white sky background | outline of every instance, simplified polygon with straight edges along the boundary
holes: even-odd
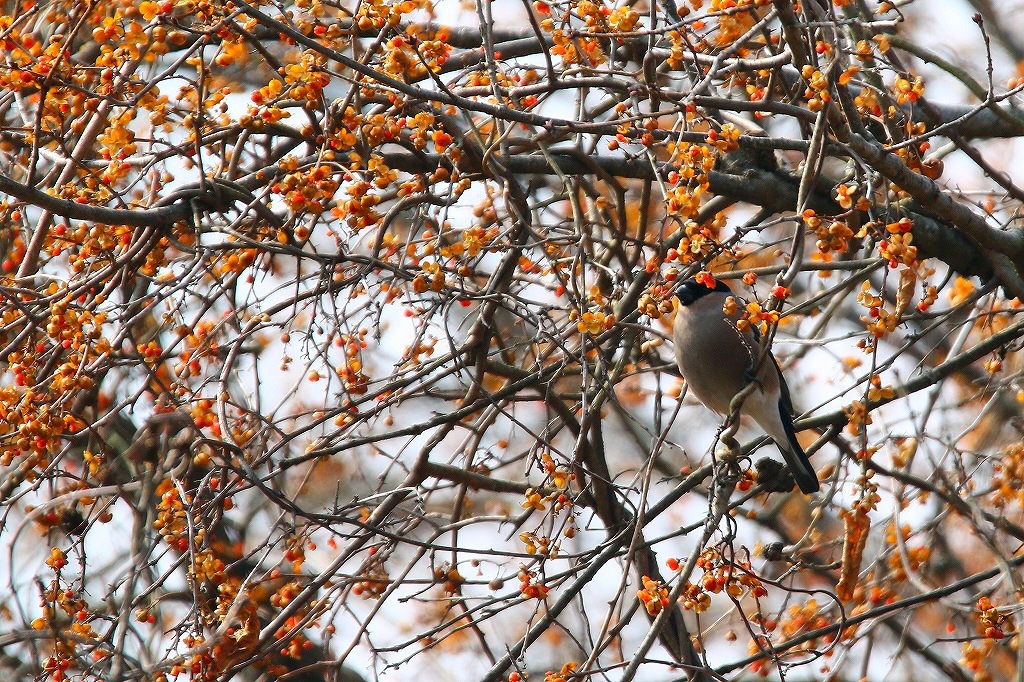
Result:
[[[900,32],[916,38],[931,49],[968,69],[978,80],[985,78],[981,36],[965,1],[916,2],[903,8],[909,20]],[[835,395],[836,386],[850,384],[849,377],[841,374],[840,361],[844,355],[861,355],[854,338],[811,351],[786,373],[797,392],[796,401],[803,409],[815,408]],[[406,665],[386,673],[385,679],[410,681],[428,674],[439,680],[474,679],[489,666],[471,647],[457,655],[445,648],[419,656]],[[710,443],[716,418],[695,403],[684,408],[671,436],[693,459],[700,460]],[[634,475],[645,455],[624,431],[608,428],[607,450],[612,468],[623,472],[620,482],[640,482]],[[371,630],[375,643],[404,640],[415,626],[415,612],[393,602],[375,619]],[[703,501],[690,495],[645,531],[648,539],[672,532],[677,527],[701,518],[708,511]],[[926,96],[937,102],[974,102],[960,83],[930,67],[913,64],[926,79]],[[961,153],[955,152],[945,158],[946,178],[956,178],[961,190],[987,192],[996,187]],[[1021,140],[978,142],[987,158],[1018,181],[1024,180],[1024,169],[1012,159],[1021,157]],[[602,606],[618,588],[619,573],[609,568],[589,587],[584,596],[591,616],[604,617]],[[500,622],[500,639],[510,641],[523,632],[532,612],[529,604],[483,626],[487,633]],[[876,416],[872,437],[889,432],[888,422],[902,423],[912,410],[920,410],[927,396],[921,396]],[[437,3],[438,20],[444,23],[476,22],[476,12],[443,0]],[[532,648],[528,659],[534,672],[558,667],[567,660],[580,660],[568,645],[562,658],[543,659],[544,645]],[[501,22],[523,23],[522,3],[502,0],[493,4],[495,17]],[[622,650],[627,659],[646,630],[646,620],[638,615],[633,625],[624,630]],[[737,645],[718,644],[710,653],[711,659],[723,662],[741,656],[747,641],[742,634]],[[998,89],[1017,73],[1004,54],[995,52],[995,82]],[[659,560],[688,554],[690,542],[677,538],[658,545]],[[485,580],[495,576],[510,578],[503,593],[515,594],[515,579],[507,567],[499,570],[485,562],[478,569]],[[495,545],[487,530],[477,529],[461,538],[470,546]],[[912,524],[930,517],[930,509],[913,508],[902,512],[901,521]],[[701,617],[705,626],[723,613],[723,599],[719,595],[710,611]],[[672,676],[666,667],[650,667],[639,679],[659,679]],[[1022,17],[1023,2],[1013,7],[1001,2],[999,11],[1009,19]],[[551,100],[542,111],[572,117],[572,102],[566,100],[567,110],[558,111],[559,100]],[[963,425],[947,414],[942,422],[947,438],[958,432]],[[751,534],[742,528],[736,543],[752,547],[762,538]],[[782,335],[776,352],[786,357],[797,349]],[[816,468],[836,457],[829,446],[815,457]],[[880,669],[873,672],[907,678],[920,671]],[[924,445],[920,462],[929,467],[928,458],[943,456]],[[890,498],[879,507],[879,516],[891,515],[895,502]],[[900,364],[894,370],[904,381],[915,368]],[[357,613],[367,611],[374,603],[348,605]],[[854,328],[831,329],[829,337],[837,338]],[[638,587],[631,575],[626,595],[631,598]],[[755,455],[778,455],[770,444]],[[824,286],[816,277],[806,276],[807,286]],[[876,647],[872,660],[879,667],[884,658]],[[650,410],[639,410],[638,419],[650,422]],[[345,628],[339,627],[338,643],[347,643]],[[522,547],[513,536],[508,547],[519,552]],[[859,396],[860,389],[841,398],[845,403]],[[503,539],[509,530],[495,526],[495,535]],[[669,489],[663,486],[651,492],[654,499]],[[739,209],[731,219],[739,222],[746,217]],[[814,675],[817,665],[797,673]],[[741,432],[751,438],[758,434],[752,428]],[[394,633],[384,631],[388,620],[394,624]],[[670,445],[664,456],[679,452]],[[404,654],[394,654],[388,660],[404,659]],[[347,662],[356,666],[360,657],[354,656]],[[582,543],[590,534],[576,536]],[[834,502],[843,502],[842,490]],[[710,636],[711,641],[722,642],[721,637]],[[590,623],[596,632],[600,621]],[[579,622],[569,627],[578,632]]]

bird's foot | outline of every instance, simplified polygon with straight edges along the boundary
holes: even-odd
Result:
[[[789,468],[777,461],[768,457],[762,457],[755,462],[755,468],[757,472],[757,479],[766,492],[791,492],[795,486],[795,480]]]

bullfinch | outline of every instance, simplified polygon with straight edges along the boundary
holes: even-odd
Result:
[[[727,315],[723,307],[732,291],[723,281],[716,281],[711,288],[691,278],[681,284],[677,292],[678,304],[673,336],[677,365],[691,392],[708,408],[722,415],[729,414],[731,400],[752,380],[757,385],[742,403],[741,413],[751,417],[777,445],[799,488],[806,495],[820,490],[818,479],[796,437],[793,422],[791,399],[787,385],[776,360],[771,354],[763,361],[755,379],[752,369],[760,351],[759,334],[753,325],[742,332],[736,324],[740,314]]]

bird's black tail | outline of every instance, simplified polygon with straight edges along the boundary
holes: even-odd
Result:
[[[805,494],[811,494],[820,490],[820,485],[816,474],[811,465],[807,456],[797,440],[792,418],[780,400],[779,408],[781,420],[788,440],[787,447],[781,447],[780,449],[801,492]]]

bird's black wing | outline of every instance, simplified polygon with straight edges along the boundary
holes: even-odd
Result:
[[[790,393],[780,366],[773,354],[769,350],[769,357],[777,373],[779,381],[782,405],[790,416],[794,414],[794,410]],[[751,324],[750,328],[756,343],[760,345],[761,335],[760,330],[758,326]]]
[[[775,368],[779,378],[780,390],[780,401],[785,410],[791,415],[795,414],[788,386],[777,361],[773,355],[769,354],[771,361]]]

